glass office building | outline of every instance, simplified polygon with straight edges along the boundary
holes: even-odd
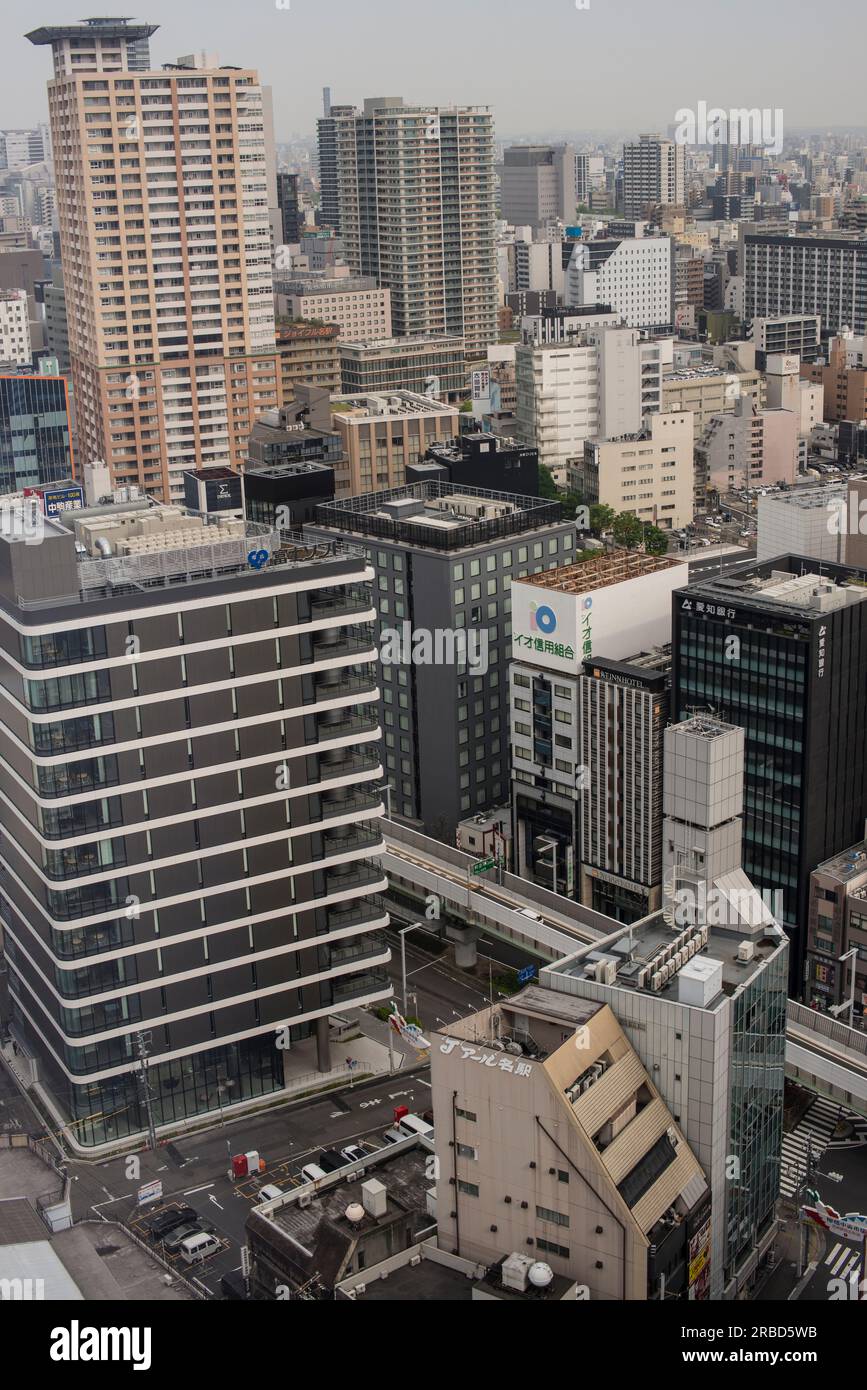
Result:
[[[6,494],[42,484],[69,480],[74,475],[67,384],[62,376],[0,376],[0,493]]]
[[[743,868],[757,888],[781,893],[781,919],[792,940],[790,989],[796,999],[803,995],[810,873],[820,863],[862,837],[867,802],[867,718],[863,693],[867,685],[867,592],[863,576],[841,566],[790,556],[758,564],[749,570],[703,578],[673,595],[673,719],[685,719],[693,710],[713,710],[720,719],[745,729]]]

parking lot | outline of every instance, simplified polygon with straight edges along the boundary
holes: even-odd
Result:
[[[128,1159],[117,1158],[99,1166],[100,1187],[107,1200],[94,1200],[91,1211],[124,1224],[162,1256],[168,1266],[196,1284],[211,1297],[221,1297],[220,1281],[223,1275],[240,1272],[247,1216],[263,1186],[273,1185],[284,1191],[302,1184],[301,1167],[318,1160],[322,1150],[344,1148],[351,1144],[371,1153],[384,1145],[383,1133],[393,1124],[394,1110],[399,1104],[420,1115],[430,1106],[429,1072],[419,1071],[403,1076],[389,1076],[341,1092],[313,1098],[302,1107],[238,1121],[138,1156],[142,1170],[136,1183],[126,1178]],[[221,1246],[200,1263],[189,1266],[177,1252],[149,1239],[147,1225],[159,1213],[191,1207],[200,1230],[212,1230]],[[265,1165],[258,1173],[239,1178],[231,1177],[231,1156],[257,1148]],[[137,1187],[156,1178],[163,1182],[163,1199],[141,1207],[137,1204]]]

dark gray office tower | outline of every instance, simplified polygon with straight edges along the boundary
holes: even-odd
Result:
[[[298,174],[278,171],[277,178],[277,199],[281,217],[281,230],[284,244],[296,244],[300,240],[302,221],[298,195]]]
[[[340,233],[340,210],[338,190],[337,151],[337,121],[341,116],[354,114],[353,106],[331,106],[330,89],[324,89],[324,114],[317,122],[318,159],[320,188],[320,201],[317,219],[318,225],[333,229],[336,233]]]
[[[767,235],[747,233],[743,240],[745,319],[794,314],[820,314],[823,337],[832,336],[847,326],[860,336],[867,327],[867,239],[862,235],[819,235],[811,236]]]
[[[143,502],[90,508],[45,523],[40,545],[28,533],[0,538],[0,642],[3,652],[0,728],[0,909],[10,1011],[3,1023],[37,1067],[43,1100],[75,1146],[96,1146],[280,1092],[300,1070],[330,1068],[328,1016],[336,1009],[389,998],[388,950],[374,933],[388,922],[377,897],[387,881],[367,860],[382,846],[376,678],[369,568],[356,551],[303,547],[243,520],[211,518]],[[142,1083],[141,1052],[148,1053],[147,1088]]]
[[[758,889],[782,892],[780,918],[792,939],[790,988],[795,997],[802,995],[811,870],[863,836],[867,799],[867,587],[849,568],[786,555],[729,575],[707,576],[673,593],[673,719],[680,720],[696,710],[709,710],[745,731],[743,868]]]
[[[362,545],[375,573],[380,629],[384,759],[393,815],[423,823],[428,832],[453,843],[457,822],[469,813],[494,805],[509,793],[508,673],[512,579],[569,563],[575,551],[575,522],[561,520],[560,503],[435,481],[344,499],[318,509],[316,525],[305,527],[305,535],[347,540]]]

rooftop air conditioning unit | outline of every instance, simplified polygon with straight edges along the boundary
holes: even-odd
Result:
[[[755,946],[754,942],[747,940],[739,942],[738,949],[738,961],[744,963],[752,961],[755,956]]]

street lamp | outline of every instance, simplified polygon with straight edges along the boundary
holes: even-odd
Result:
[[[830,1007],[828,1011],[836,1017],[848,1007],[849,1013],[849,1026],[854,1028],[854,1002],[857,972],[855,968],[854,959],[858,957],[859,947],[853,947],[837,959],[840,964],[852,959],[853,961],[851,972],[850,992],[848,1003],[844,1002]]]
[[[381,785],[376,786],[375,790],[379,792],[385,792],[386,796],[386,817],[390,822],[392,818],[391,807],[391,794],[393,790],[393,784],[386,783]]]
[[[407,984],[406,967],[405,938],[406,934],[415,929],[424,926],[420,921],[399,929],[401,956],[402,992],[403,1012],[405,1017],[407,1008]]]

